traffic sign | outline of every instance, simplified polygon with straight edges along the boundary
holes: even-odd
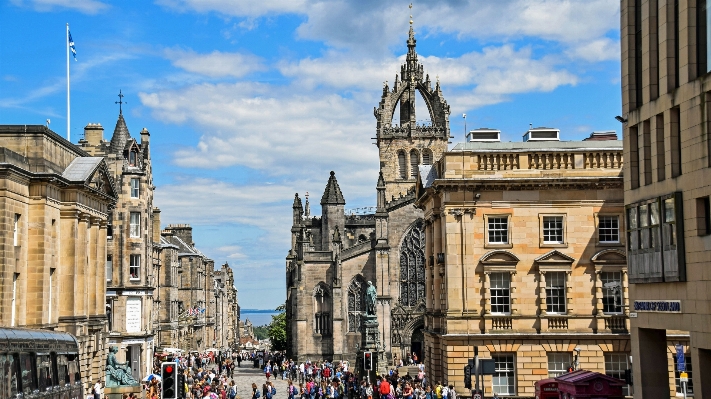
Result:
[[[680,375],[680,382],[688,382],[688,374],[685,372],[681,372]]]
[[[676,355],[677,369],[678,371],[682,372],[686,371],[685,362],[684,346],[677,344],[675,347],[676,351]]]

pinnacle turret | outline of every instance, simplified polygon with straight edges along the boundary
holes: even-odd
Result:
[[[345,205],[345,200],[339,186],[335,176],[335,172],[331,170],[329,179],[325,190],[320,203],[322,205]]]
[[[124,118],[121,112],[118,117],[118,118],[110,144],[110,151],[113,153],[122,153],[128,141],[131,137],[124,119]]]

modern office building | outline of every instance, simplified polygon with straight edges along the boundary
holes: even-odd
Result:
[[[688,395],[711,398],[711,301],[711,213],[709,207],[711,192],[711,141],[709,136],[711,117],[711,88],[709,34],[711,12],[706,0],[622,0],[621,4],[622,114],[624,141],[624,178],[630,307],[631,323],[632,352],[634,363],[635,398],[653,399],[681,395],[680,374],[675,345],[670,345],[670,339],[680,345],[685,355],[684,367],[689,377]]]

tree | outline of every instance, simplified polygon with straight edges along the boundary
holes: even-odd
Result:
[[[282,351],[286,350],[286,321],[285,304],[282,304],[274,310],[280,313],[276,315],[272,316],[272,320],[268,328],[268,334],[270,339],[272,351]]]

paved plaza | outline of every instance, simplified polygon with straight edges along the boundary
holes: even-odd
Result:
[[[251,362],[242,362],[242,367],[238,367],[234,369],[234,377],[233,379],[236,385],[238,396],[242,399],[251,399],[252,391],[251,386],[255,382],[261,391],[262,384],[266,383],[266,377],[264,373],[261,369],[251,367]],[[287,380],[282,380],[280,376],[275,379],[273,375],[270,379],[274,384],[277,390],[277,397],[285,397],[286,395],[288,384]]]

